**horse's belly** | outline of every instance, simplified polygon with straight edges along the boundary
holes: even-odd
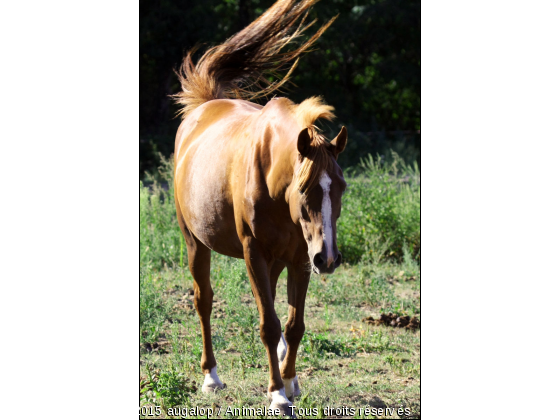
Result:
[[[196,199],[190,200],[190,215],[187,225],[193,234],[204,244],[209,248],[219,253],[230,256],[239,258],[243,258],[243,248],[236,231],[233,207],[222,200],[215,200],[209,195],[199,197],[195,194]]]
[[[192,156],[184,161],[185,168],[177,168],[176,180],[180,183],[178,187],[179,201],[185,222],[190,231],[205,245],[219,253],[239,258],[243,258],[243,248],[236,232],[233,204],[230,198],[229,184],[227,171],[228,163],[223,142],[217,142],[211,146],[207,144],[202,144],[192,152]]]

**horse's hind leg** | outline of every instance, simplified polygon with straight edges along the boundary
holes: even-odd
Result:
[[[225,386],[220,380],[217,374],[217,364],[213,352],[211,337],[211,329],[210,320],[212,309],[213,292],[210,281],[210,273],[211,251],[203,244],[187,229],[182,226],[187,245],[187,249],[189,260],[189,267],[194,280],[194,305],[199,315],[202,331],[203,351],[201,359],[201,366],[202,370],[205,375],[205,379],[202,388],[202,392],[213,392],[217,389],[223,389]]]

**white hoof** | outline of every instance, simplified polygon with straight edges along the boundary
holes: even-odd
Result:
[[[291,418],[296,418],[296,416],[292,414],[292,409],[289,407],[293,405],[287,397],[284,389],[279,389],[281,390],[271,392],[273,393],[268,392],[268,397],[271,401],[270,409],[274,410],[278,409],[281,416],[288,416]]]
[[[202,388],[202,392],[207,393],[215,393],[218,389],[222,389],[226,387],[225,384],[222,383],[217,374],[217,368],[215,367],[211,369],[211,372],[205,375],[205,379]]]

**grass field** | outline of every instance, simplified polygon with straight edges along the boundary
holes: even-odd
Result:
[[[349,189],[343,200],[343,215],[339,223],[339,246],[347,261],[331,276],[312,275],[306,305],[306,331],[298,352],[297,370],[302,394],[294,400],[299,418],[420,418],[420,331],[388,326],[377,326],[361,321],[367,317],[379,318],[384,312],[420,317],[419,230],[419,170],[404,166],[395,156],[390,163],[368,159],[354,172],[347,174]],[[219,374],[227,388],[213,395],[202,394],[200,388],[203,378],[200,368],[201,341],[199,320],[192,302],[192,278],[187,266],[186,253],[175,219],[172,188],[166,190],[153,178],[151,188],[141,185],[140,351],[140,404],[145,414],[139,418],[206,418],[208,413],[194,415],[184,409],[197,408],[214,409],[213,418],[253,418],[252,413],[230,414],[227,409],[260,408],[267,406],[268,363],[258,330],[258,315],[243,261],[213,254],[211,278],[215,294],[212,318],[212,333]],[[286,275],[284,270],[278,283],[276,310],[283,325],[287,318]],[[170,162],[164,162],[160,176],[171,186]],[[148,415],[155,405],[162,408],[159,416]],[[384,410],[366,416],[365,407]]]

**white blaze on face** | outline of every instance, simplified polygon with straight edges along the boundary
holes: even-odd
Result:
[[[322,209],[323,233],[323,238],[326,244],[327,251],[328,266],[334,261],[333,248],[333,240],[332,217],[332,206],[330,198],[330,186],[332,182],[330,178],[324,170],[318,184],[323,188]]]

